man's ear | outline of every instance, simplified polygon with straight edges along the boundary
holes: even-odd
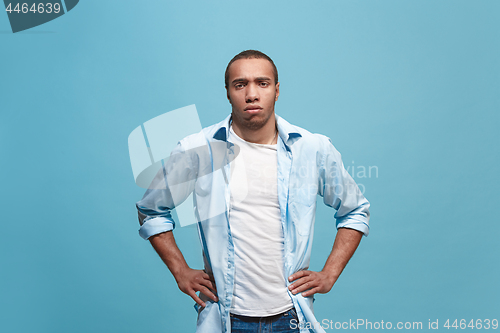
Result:
[[[227,98],[230,104],[232,104],[231,101],[229,91],[227,87],[226,88]]]
[[[277,84],[276,82],[276,88],[275,101],[277,101],[279,96],[279,83],[280,85],[279,81]]]

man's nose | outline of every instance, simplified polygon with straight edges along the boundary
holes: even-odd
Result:
[[[246,102],[248,102],[250,103],[258,100],[259,99],[257,87],[253,84],[249,84],[247,87],[246,94]]]

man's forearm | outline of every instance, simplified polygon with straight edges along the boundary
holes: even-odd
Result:
[[[293,274],[289,277],[289,281],[294,282],[288,286],[293,294],[301,292],[304,297],[312,295],[316,293],[326,293],[330,291],[360,243],[362,233],[352,229],[340,228],[337,233],[332,250],[322,271],[317,272],[306,270],[299,271]]]
[[[162,260],[167,266],[176,280],[178,282],[178,277],[182,270],[189,268],[181,252],[176,244],[172,231],[168,231],[150,237],[149,240],[155,250],[158,254]]]
[[[340,275],[357,248],[361,240],[363,233],[354,229],[340,228],[337,233],[332,250],[328,258],[322,271],[328,274],[328,276],[336,281]]]
[[[193,298],[200,306],[204,307],[205,304],[195,292],[200,292],[214,301],[218,301],[216,294],[216,290],[215,281],[207,274],[202,270],[195,270],[190,268],[187,264],[181,252],[177,246],[172,231],[165,232],[155,235],[149,238],[152,245],[160,257],[170,270],[176,281],[180,290]]]

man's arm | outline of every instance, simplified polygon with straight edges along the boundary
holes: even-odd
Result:
[[[359,245],[362,235],[368,235],[369,229],[368,225],[369,219],[369,203],[364,197],[356,184],[343,165],[340,153],[335,148],[328,137],[323,137],[323,160],[321,164],[319,175],[319,193],[323,198],[325,204],[337,210],[335,217],[338,230],[332,250],[323,269],[319,272],[305,270],[294,273],[289,278],[290,282],[295,281],[289,287],[293,294],[304,292],[302,296],[310,296],[316,293],[325,293],[329,292]]]
[[[190,154],[197,153],[192,151],[187,153],[180,142],[172,152],[167,162],[158,172],[144,196],[136,205],[139,215],[140,228],[139,233],[141,237],[149,240],[156,251],[174,276],[180,290],[193,298],[202,307],[206,305],[195,292],[199,291],[215,301],[218,299],[210,289],[215,290],[215,284],[204,271],[190,269],[176,244],[172,231],[176,227],[171,215],[171,211],[175,206],[180,204],[193,192],[198,163],[193,162]],[[173,182],[174,187],[169,186]]]
[[[205,304],[195,293],[199,291],[216,302],[218,301],[217,296],[213,294],[216,292],[215,283],[203,270],[195,270],[190,268],[187,264],[181,252],[177,246],[172,231],[168,231],[151,236],[149,239],[153,247],[163,261],[167,266],[174,277],[180,290],[186,294],[192,297],[195,302],[204,308]]]
[[[303,270],[293,274],[289,278],[289,282],[296,281],[288,287],[293,294],[302,293],[303,296],[310,296],[316,293],[326,293],[330,291],[345,267],[359,245],[363,233],[353,229],[339,228],[336,236],[332,250],[326,262],[324,267],[320,272],[316,272],[307,270]]]

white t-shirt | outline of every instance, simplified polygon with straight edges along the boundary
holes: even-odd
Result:
[[[281,222],[277,186],[277,145],[258,144],[247,142],[237,136],[231,127],[228,140],[239,146],[240,150],[238,155],[231,165],[230,187],[231,193],[231,208],[229,218],[230,229],[233,238],[235,253],[235,279],[231,312],[240,315],[258,317],[270,316],[284,312],[292,308],[293,304],[287,290],[283,264],[284,239]]]

